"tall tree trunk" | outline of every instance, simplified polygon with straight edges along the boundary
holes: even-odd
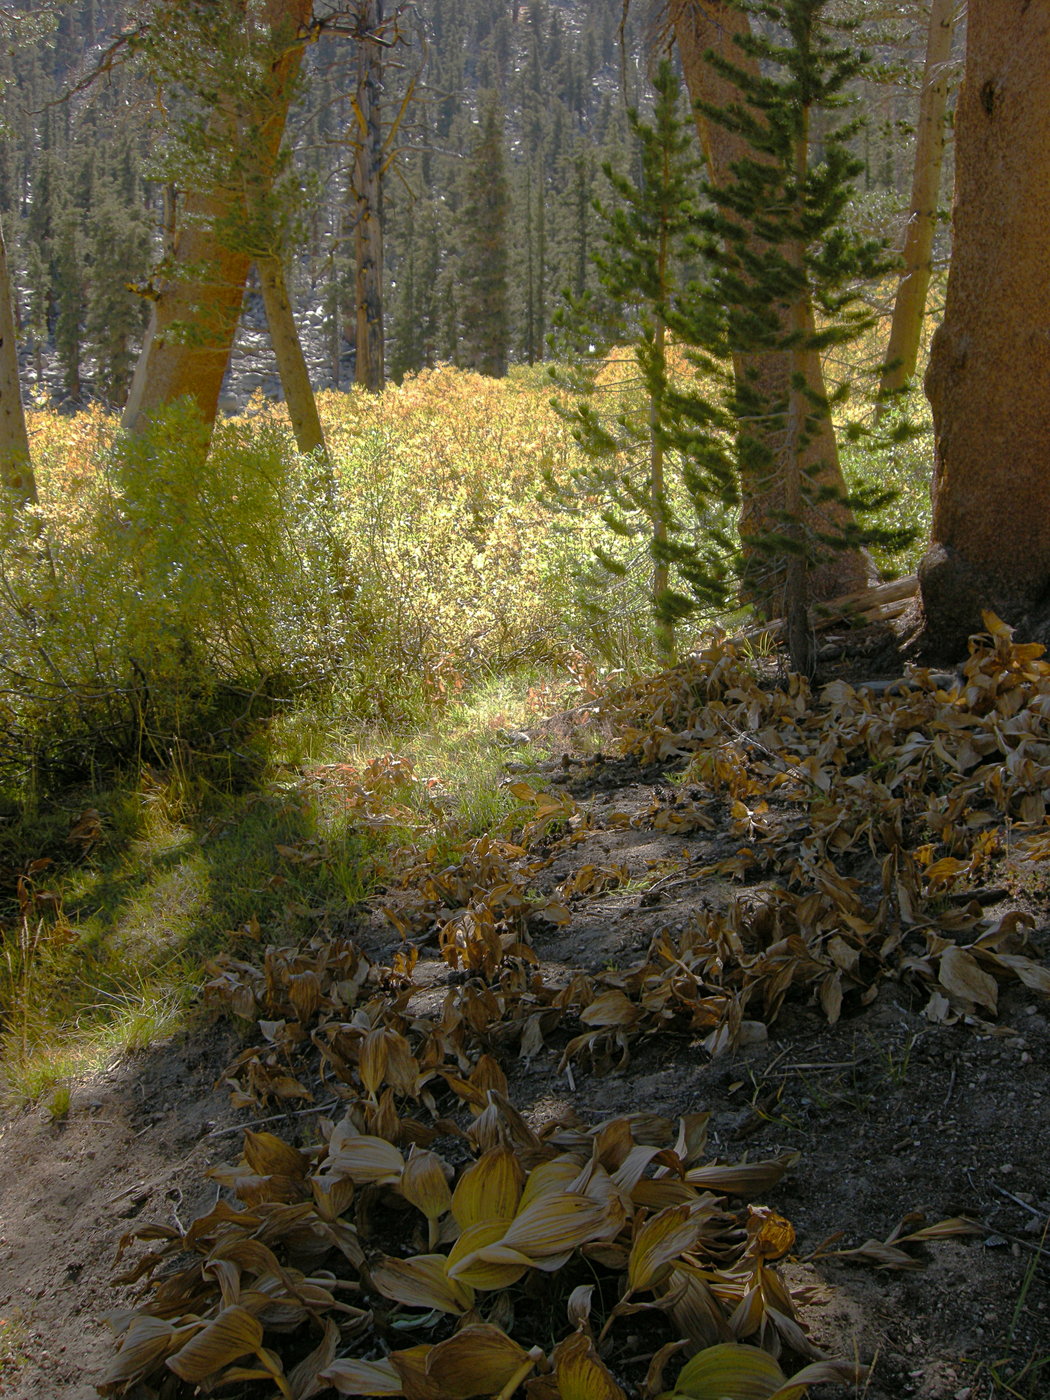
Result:
[[[206,426],[214,425],[220,392],[233,344],[252,255],[242,247],[225,243],[218,228],[244,214],[243,197],[232,188],[188,192],[182,211],[182,225],[171,238],[170,273],[155,287],[149,324],[122,420],[126,433],[141,434],[158,409],[187,396],[193,399]],[[240,131],[228,105],[219,107],[213,119],[236,150],[248,138],[257,143],[259,170],[252,172],[253,197],[265,199],[270,192],[302,49],[297,37],[312,12],[312,0],[266,0],[266,16],[274,47],[274,59],[249,132]]]
[[[659,653],[667,664],[674,664],[677,656],[676,630],[674,621],[660,617],[660,611],[670,587],[670,570],[666,557],[661,552],[668,542],[664,444],[660,432],[660,417],[656,400],[649,398],[649,512],[655,555],[651,586],[651,599],[655,622],[655,635]],[[655,333],[656,355],[662,366],[666,363],[666,329],[662,319],[657,322]],[[661,255],[661,283],[666,275],[666,252]]]
[[[734,36],[749,32],[747,14],[717,0],[670,0],[670,18],[691,100],[722,108],[741,98],[737,88],[706,61],[705,55],[712,50],[745,72],[757,63],[734,42]],[[818,492],[827,487],[830,496],[816,507],[807,503],[802,509],[807,524],[824,534],[852,524],[852,513],[844,503],[846,489],[839,463],[833,423],[825,416],[805,446],[799,464]],[[742,502],[739,527],[746,565],[751,564],[757,578],[765,558],[747,541],[778,533],[787,504],[783,476],[751,475],[744,471],[741,482]],[[821,600],[864,588],[873,575],[870,559],[863,550],[843,549],[815,564],[807,576],[811,598]],[[789,393],[789,355],[757,353],[735,356],[734,371],[738,382],[767,401],[787,401]],[[725,184],[735,163],[754,154],[742,136],[705,118],[698,110],[696,116],[698,134],[713,183]],[[810,390],[822,398],[826,395],[821,362],[816,350],[801,350],[797,362]],[[760,582],[749,587],[749,595],[763,613],[776,614],[784,603],[783,584],[773,590]],[[810,337],[815,329],[811,305],[799,309]],[[771,461],[783,460],[781,444],[771,444]],[[785,322],[785,337],[792,328]]]
[[[991,608],[1008,622],[1022,623],[1039,635],[1047,630],[1038,618],[1050,608],[1050,281],[1047,275],[1047,231],[1050,227],[1050,9],[1045,5],[1017,4],[1015,0],[986,0],[970,7],[965,72],[956,115],[956,187],[953,211],[954,244],[943,323],[935,334],[925,386],[933,410],[935,449],[932,542],[919,570],[927,645],[940,655],[963,650],[968,632],[981,628],[981,608]]]
[[[352,187],[355,209],[356,383],[376,393],[383,388],[385,375],[385,350],[383,292],[382,172],[383,146],[381,119],[382,46],[377,39],[383,24],[383,0],[359,0],[358,79],[355,101],[354,168]]]
[[[945,141],[945,118],[949,86],[949,64],[956,21],[958,0],[932,0],[919,111],[911,199],[903,252],[903,270],[894,305],[886,363],[880,386],[881,399],[902,389],[915,374],[927,296],[932,273],[932,259]],[[881,402],[877,414],[881,417],[886,403]]]
[[[256,265],[272,344],[297,446],[302,454],[325,448],[323,431],[285,280],[284,270],[279,258],[275,256],[258,260]]]
[[[21,395],[17,353],[17,341],[12,288],[3,233],[0,225],[0,481],[6,493],[21,505],[35,502],[37,498],[36,486],[31,464],[29,439]]]
[[[803,535],[804,502],[803,483],[803,465],[807,432],[811,425],[813,407],[802,385],[809,382],[805,347],[813,333],[812,312],[808,301],[798,298],[790,310],[795,346],[786,353],[789,372],[789,393],[785,429],[785,443],[780,466],[787,534],[794,547],[787,555],[785,567],[784,608],[785,628],[791,668],[798,673],[810,677],[814,674],[816,662],[815,638],[809,619],[809,570]],[[803,108],[803,123],[795,145],[794,159],[796,188],[803,189],[809,160],[810,112]],[[789,261],[798,273],[804,274],[804,248],[794,242],[786,250]]]

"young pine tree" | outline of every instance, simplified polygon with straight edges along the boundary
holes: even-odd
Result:
[[[600,247],[591,255],[601,294],[566,297],[554,348],[573,352],[570,368],[551,372],[562,387],[580,396],[574,405],[558,404],[588,462],[566,482],[547,481],[556,502],[572,510],[581,498],[601,502],[602,519],[617,543],[594,548],[606,578],[626,576],[632,563],[642,563],[648,574],[648,594],[658,652],[669,662],[676,656],[676,622],[699,604],[724,604],[731,584],[728,514],[736,499],[734,464],[726,447],[728,419],[698,376],[690,347],[711,341],[711,308],[689,273],[696,259],[695,227],[700,216],[698,168],[692,124],[681,115],[678,79],[670,63],[664,61],[654,77],[655,103],[651,125],[631,109],[628,120],[639,178],[634,181],[607,164],[603,169],[617,203],[594,203],[602,227]]]
[[[776,528],[748,542],[760,549],[778,575],[776,593],[783,598],[790,658],[794,669],[810,675],[815,665],[815,647],[808,616],[810,570],[832,551],[872,542],[901,543],[873,527],[839,526],[813,481],[820,468],[808,450],[821,424],[849,396],[847,382],[828,396],[813,384],[806,371],[807,357],[854,341],[872,326],[872,314],[859,295],[862,285],[893,266],[884,242],[853,235],[843,220],[862,166],[849,149],[858,124],[834,119],[847,102],[846,87],[867,61],[832,22],[828,0],[732,0],[731,5],[760,21],[735,39],[748,63],[737,64],[711,53],[706,58],[740,92],[742,100],[722,108],[699,104],[705,117],[744,138],[750,154],[733,164],[730,178],[706,188],[711,205],[699,222],[708,235],[705,251],[712,265],[710,296],[725,312],[718,338],[707,347],[724,360],[752,356],[782,357],[786,373],[772,378],[787,388],[772,396],[758,380],[737,379],[726,404],[737,425],[737,447],[742,471],[749,480],[775,483],[782,504]],[[887,494],[868,490],[848,499],[855,518],[887,502]],[[822,114],[819,153],[810,133],[817,113]]]
[[[460,296],[458,353],[460,364],[496,378],[506,375],[510,342],[507,227],[510,197],[503,142],[503,116],[494,96],[486,107],[480,130],[466,169],[460,221],[462,246],[459,263]]]

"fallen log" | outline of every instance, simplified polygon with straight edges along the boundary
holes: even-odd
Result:
[[[918,592],[917,576],[913,574],[813,605],[810,609],[810,622],[815,632],[824,632],[837,624],[854,625],[862,620],[869,622],[887,621],[902,614]],[[739,634],[735,640],[751,641],[764,636],[777,641],[785,626],[785,620],[777,618],[749,628]]]

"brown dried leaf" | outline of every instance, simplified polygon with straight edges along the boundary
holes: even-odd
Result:
[[[452,1208],[452,1198],[443,1163],[439,1157],[431,1151],[412,1148],[399,1183],[400,1193],[414,1205],[431,1221],[436,1221]]]
[[[133,1317],[121,1340],[119,1351],[97,1383],[99,1395],[107,1396],[119,1393],[151,1374],[181,1342],[186,1333],[178,1331],[172,1323],[161,1318],[141,1314]]]
[[[645,1221],[636,1234],[631,1248],[628,1272],[628,1291],[632,1293],[654,1288],[664,1281],[674,1260],[693,1246],[701,1228],[693,1205],[679,1205],[664,1210]]]
[[[342,1358],[328,1366],[320,1375],[320,1379],[335,1389],[339,1394],[361,1396],[399,1396],[403,1394],[402,1379],[389,1358],[376,1361],[364,1361],[352,1358]]]
[[[741,1196],[764,1193],[777,1184],[788,1170],[797,1165],[802,1153],[797,1151],[785,1151],[773,1159],[753,1163],[719,1164],[689,1169],[685,1175],[685,1181],[693,1185]]]
[[[328,1172],[344,1174],[356,1183],[397,1184],[400,1180],[405,1167],[405,1161],[399,1150],[388,1141],[382,1138],[362,1134],[357,1136],[344,1139],[335,1152],[331,1153],[325,1165]]]
[[[938,969],[938,980],[952,998],[968,1007],[976,1004],[985,1006],[994,1013],[997,1007],[998,988],[994,978],[982,970],[973,956],[955,945],[950,945],[941,953]]]
[[[528,1352],[498,1328],[484,1323],[465,1327],[447,1340],[433,1347],[426,1362],[426,1374],[448,1400],[472,1400],[472,1397],[498,1395],[518,1376],[520,1383],[535,1362]]]
[[[626,1400],[625,1394],[599,1357],[592,1340],[586,1333],[578,1332],[556,1345],[551,1358],[560,1400]]]
[[[167,1357],[165,1364],[184,1381],[200,1383],[215,1375],[224,1367],[248,1354],[257,1352],[263,1346],[264,1330],[258,1319],[241,1306],[227,1307],[211,1322],[198,1332],[176,1353]]]
[[[455,1279],[449,1277],[446,1271],[446,1258],[442,1255],[419,1255],[404,1261],[388,1257],[372,1270],[372,1282],[383,1295],[406,1306],[438,1310],[458,1316],[466,1312],[473,1306],[474,1298],[473,1289]]]

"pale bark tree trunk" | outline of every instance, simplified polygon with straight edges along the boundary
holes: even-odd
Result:
[[[886,363],[880,386],[880,399],[901,390],[915,374],[929,285],[932,275],[932,257],[937,218],[942,166],[946,138],[945,119],[949,86],[949,68],[959,0],[932,0],[917,128],[912,191],[903,251],[903,270],[894,305]],[[877,413],[880,418],[885,406],[881,402]]]
[[[983,0],[969,9],[965,72],[956,115],[956,186],[953,214],[954,245],[943,322],[935,335],[925,382],[935,424],[933,541],[919,569],[927,645],[938,654],[962,651],[968,633],[981,627],[981,609],[988,608],[1042,637],[1050,599],[1050,278],[1046,275],[1050,205],[1050,8],[1042,4],[1019,4],[1014,0]]]
[[[6,493],[19,504],[29,504],[37,500],[36,486],[31,464],[29,439],[21,394],[17,352],[17,341],[12,288],[2,227],[0,227],[0,480]]]
[[[376,41],[384,21],[383,0],[360,0],[358,54],[358,79],[354,104],[355,130],[353,143],[355,156],[352,189],[354,204],[356,327],[356,382],[370,391],[381,391],[385,376],[385,338],[384,334],[382,196],[383,142],[381,120],[382,45]]]
[[[307,366],[298,332],[281,262],[277,256],[259,259],[256,264],[271,341],[297,446],[300,452],[306,454],[318,449],[325,450],[325,441]]]
[[[738,89],[704,59],[711,50],[746,72],[756,61],[740,49],[733,37],[748,31],[747,15],[716,0],[671,0],[669,13],[691,100],[719,107],[741,100]],[[852,524],[852,513],[843,502],[847,490],[840,468],[833,423],[826,417],[811,435],[799,462],[818,492],[825,487],[833,494],[818,506],[803,505],[804,522],[824,534]],[[750,476],[745,473],[741,482],[742,503],[739,526],[746,563],[761,567],[761,556],[747,540],[782,532],[781,514],[788,508],[783,477]],[[843,549],[816,563],[808,574],[808,587],[813,600],[826,599],[866,587],[873,575],[872,563],[863,550]],[[742,136],[706,119],[698,109],[695,122],[712,181],[718,186],[728,182],[733,164],[753,154]],[[766,353],[735,356],[735,377],[767,400],[786,401],[789,393],[789,355]],[[810,390],[823,398],[826,392],[819,353],[806,349],[796,357]],[[762,611],[775,616],[784,604],[783,583],[774,593],[751,587],[749,594]],[[798,312],[809,336],[814,332],[813,311],[808,301]],[[771,444],[772,461],[784,459],[780,443]]]
[[[221,388],[231,352],[252,257],[250,250],[223,244],[216,226],[240,214],[241,196],[231,189],[188,192],[182,210],[182,224],[171,240],[171,274],[155,289],[150,321],[122,420],[126,433],[143,433],[156,411],[182,398],[192,398],[206,426],[214,425]],[[239,131],[229,111],[216,111],[215,124],[227,127],[230,142],[257,141],[261,168],[254,192],[264,198],[269,193],[302,51],[296,37],[312,13],[312,0],[267,0],[265,12],[276,54],[250,133]]]

